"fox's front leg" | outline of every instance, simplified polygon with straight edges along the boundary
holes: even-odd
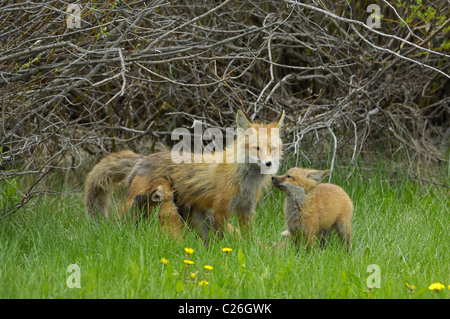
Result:
[[[310,225],[303,227],[302,232],[304,241],[306,242],[307,246],[307,252],[310,252],[312,247],[314,244],[316,240],[318,230],[316,225],[312,224],[314,225]]]
[[[228,216],[229,212],[228,211],[223,213],[217,213],[217,211],[214,215],[214,229],[216,233],[220,237],[222,238],[225,230],[229,233],[236,235],[239,239],[241,236],[241,232],[228,222],[229,220]]]
[[[239,238],[241,238],[241,232],[236,228],[228,222],[228,217],[222,218],[222,216],[216,215],[215,214],[214,221],[214,226],[216,233],[220,236],[218,237],[223,237],[224,232],[226,229],[228,233],[236,235]]]
[[[171,203],[163,203],[160,208],[159,215],[159,219],[162,227],[165,232],[170,236],[177,240],[180,238],[184,225],[177,211],[176,207]]]
[[[222,202],[214,208],[214,229],[216,234],[221,238],[222,238],[224,234],[224,230],[225,230],[228,224],[228,220],[230,213],[228,207],[229,206]]]
[[[253,224],[252,225],[253,216],[253,212],[241,212],[237,214],[240,229],[244,237],[247,237],[252,234]]]
[[[216,212],[214,215],[214,229],[216,234],[221,238],[223,238],[225,226],[228,224],[228,219],[225,215],[220,213],[221,212]]]
[[[254,209],[257,201],[247,200],[244,199],[240,196],[235,197],[230,205],[235,211],[237,215],[240,228],[243,236],[247,236],[251,235],[253,227],[252,225],[253,215]]]

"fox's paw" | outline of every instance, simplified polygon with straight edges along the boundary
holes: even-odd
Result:
[[[286,230],[282,232],[281,235],[285,237],[289,237],[287,238],[291,237],[291,232],[290,234],[289,230]]]

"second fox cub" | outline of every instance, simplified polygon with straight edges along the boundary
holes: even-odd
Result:
[[[152,212],[152,210],[159,206],[159,212],[158,217],[162,227],[167,233],[175,238],[178,238],[183,227],[183,224],[178,213],[178,210],[173,201],[173,194],[170,182],[164,178],[152,178],[152,176],[136,176],[129,187],[129,192],[125,208],[121,212],[123,218],[127,213],[131,213],[134,219],[138,219],[140,214],[144,217]]]
[[[332,229],[336,230],[340,238],[346,242],[348,252],[351,242],[351,222],[353,214],[353,204],[346,192],[340,187],[336,185],[327,183],[320,184],[321,180],[325,177],[329,175],[330,171],[326,171],[296,168],[292,168],[287,171],[285,175],[272,177],[273,185],[287,194],[284,205],[285,215],[288,231],[283,232],[284,236],[292,237],[298,246],[303,239],[307,242],[307,250],[310,250],[318,235],[322,236],[322,245]]]

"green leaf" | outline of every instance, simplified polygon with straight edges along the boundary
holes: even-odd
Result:
[[[363,254],[365,260],[369,258],[370,254],[370,248],[368,247],[366,247]]]
[[[239,248],[237,252],[237,256],[240,267],[245,268],[246,266],[246,260],[245,256],[240,248]]]
[[[340,276],[341,274],[341,279],[345,284],[347,281],[347,277],[346,273],[342,270]]]
[[[184,285],[182,281],[180,280],[178,280],[176,284],[176,292],[179,293],[183,291],[184,291]]]

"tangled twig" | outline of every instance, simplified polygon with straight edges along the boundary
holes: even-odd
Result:
[[[448,146],[449,128],[449,93],[448,6],[442,1],[425,1],[414,11],[409,7],[378,1],[383,17],[378,30],[365,23],[369,15],[364,9],[368,1],[296,1],[292,0],[240,1],[138,1],[130,3],[111,0],[96,4],[90,1],[78,1],[81,11],[81,28],[67,29],[67,1],[58,0],[48,2],[20,1],[3,1],[0,11],[0,60],[1,120],[0,127],[1,179],[7,181],[14,177],[31,176],[32,191],[21,193],[22,199],[50,189],[40,185],[50,171],[77,169],[89,155],[101,155],[124,148],[130,148],[143,153],[153,151],[156,140],[171,144],[170,133],[176,127],[191,127],[194,119],[202,120],[206,126],[221,128],[234,125],[233,117],[239,108],[255,119],[270,120],[283,110],[287,113],[285,130],[286,152],[294,155],[298,164],[304,160],[314,166],[331,159],[333,169],[337,163],[354,163],[358,156],[367,152],[379,152],[389,155],[403,152],[412,158],[438,162],[447,161],[441,151]]]

